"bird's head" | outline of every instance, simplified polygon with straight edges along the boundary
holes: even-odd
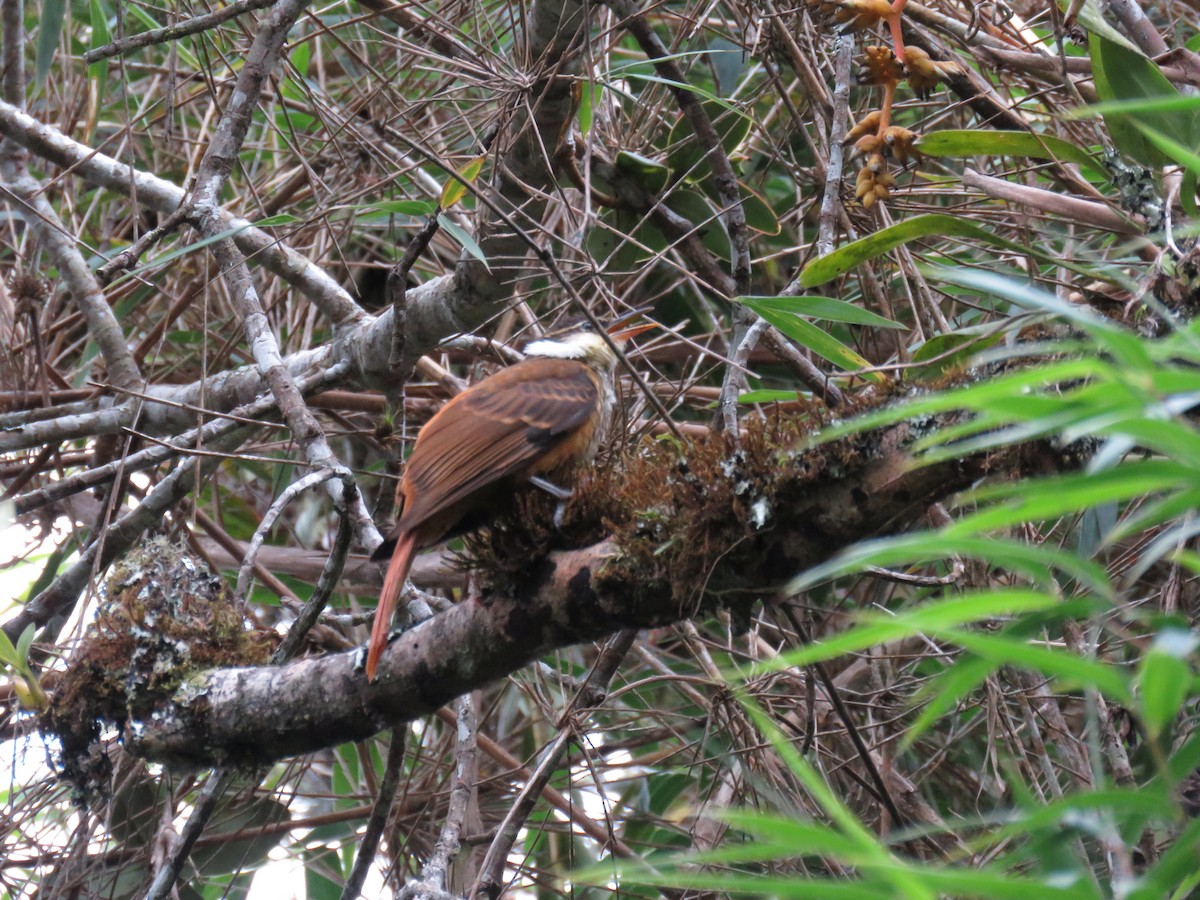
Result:
[[[560,335],[534,341],[525,348],[526,356],[545,357],[579,360],[599,370],[610,370],[616,366],[617,358],[609,344],[587,321],[571,328]],[[618,348],[635,335],[656,327],[657,323],[644,321],[645,309],[639,309],[621,316],[605,329],[609,338]]]

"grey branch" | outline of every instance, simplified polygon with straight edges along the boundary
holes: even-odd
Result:
[[[515,595],[469,599],[398,636],[383,653],[380,679],[371,685],[355,667],[357,652],[299,660],[280,668],[217,669],[197,677],[150,721],[138,722],[127,731],[136,752],[153,760],[203,765],[219,761],[259,763],[312,751],[339,742],[357,740],[437,710],[458,696],[519,669],[553,649],[602,638],[628,628],[656,627],[693,617],[719,604],[750,602],[847,545],[920,518],[929,505],[970,484],[984,472],[1006,465],[1014,470],[1031,457],[1029,448],[1016,448],[1002,462],[1000,453],[912,469],[903,447],[912,434],[905,424],[877,434],[878,455],[858,468],[812,484],[801,503],[780,510],[775,527],[747,537],[740,547],[764,562],[752,578],[717,561],[706,584],[711,592],[682,607],[668,586],[653,579],[617,577],[606,569],[619,550],[611,541],[550,554]]]
[[[271,5],[274,0],[236,0],[227,6],[205,15],[195,17],[167,26],[139,33],[113,42],[105,46],[84,52],[84,61],[90,64],[140,48],[166,42],[214,28],[222,23],[245,13]]]

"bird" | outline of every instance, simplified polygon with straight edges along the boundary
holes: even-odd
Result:
[[[421,428],[396,489],[397,520],[383,543],[372,553],[372,560],[388,564],[368,646],[365,669],[368,682],[375,682],[380,657],[387,644],[390,624],[417,552],[484,524],[498,500],[529,485],[543,488],[563,500],[571,494],[563,485],[591,461],[599,449],[616,405],[616,370],[619,349],[627,340],[658,325],[644,319],[645,309],[639,309],[618,318],[606,328],[607,339],[587,323],[556,338],[535,340],[525,348],[525,359],[491,375],[451,399]]]

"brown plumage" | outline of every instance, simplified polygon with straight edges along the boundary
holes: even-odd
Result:
[[[530,357],[487,378],[452,399],[421,430],[396,490],[397,523],[371,558],[381,561],[391,556],[373,625],[366,664],[367,678],[373,682],[391,622],[416,552],[483,523],[493,503],[538,475],[557,485],[570,480],[576,470],[594,458],[615,405],[614,381],[617,358],[603,338],[593,332],[581,332],[557,341],[537,341],[527,348]],[[610,337],[618,344],[654,325],[623,326],[628,316],[610,328]]]

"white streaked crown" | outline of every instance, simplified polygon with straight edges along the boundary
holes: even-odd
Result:
[[[582,331],[567,335],[557,340],[544,339],[535,341],[526,346],[525,351],[526,355],[532,357],[544,357],[579,360],[597,368],[612,366],[616,360],[614,355],[602,337],[593,332]]]

